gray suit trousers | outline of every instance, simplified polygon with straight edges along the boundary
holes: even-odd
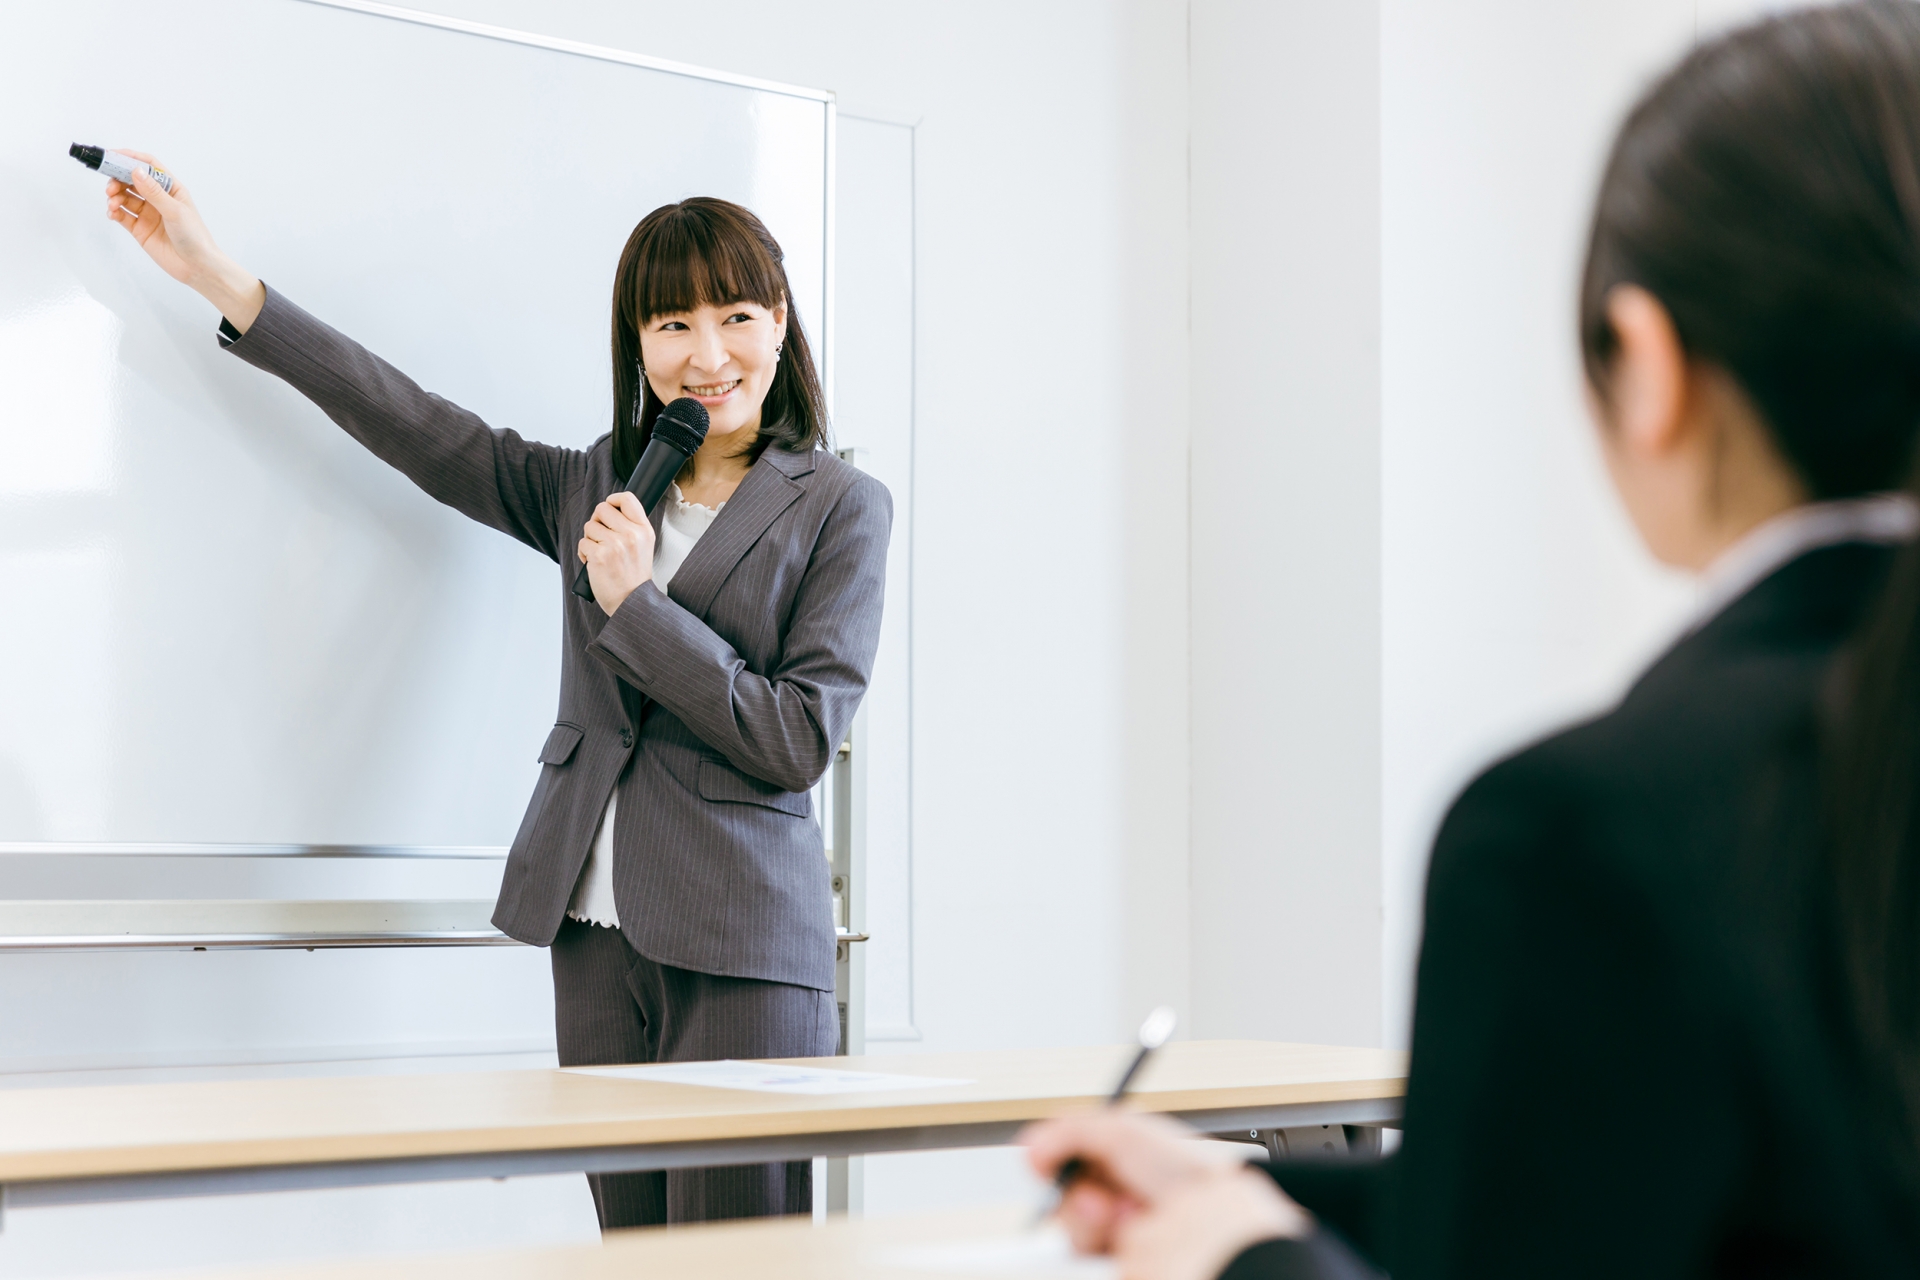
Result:
[[[827,1056],[838,1049],[838,1016],[833,993],[787,983],[713,975],[657,963],[634,951],[620,930],[564,919],[551,946],[560,1066]],[[799,1162],[588,1177],[602,1229],[812,1212],[811,1162]]]

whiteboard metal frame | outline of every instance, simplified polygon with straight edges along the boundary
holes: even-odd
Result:
[[[830,95],[825,102],[825,131],[823,193],[823,257],[822,310],[817,338],[820,349],[819,372],[828,418],[828,449],[838,449],[839,441],[832,425],[836,402],[836,339],[835,328],[837,317],[836,266],[837,258],[837,141],[838,115],[836,103]]]
[[[285,933],[201,934],[25,935],[0,937],[0,955],[93,952],[130,952],[177,951],[386,949],[399,947],[514,946],[525,945],[495,930],[477,931],[406,931],[351,933]]]
[[[98,857],[172,857],[376,859],[504,860],[508,854],[507,846],[349,845],[321,844],[278,844],[55,842],[0,842],[0,858],[13,856]]]
[[[631,52],[617,48],[554,37],[368,0],[301,0],[305,3],[464,33],[499,41],[523,44],[572,55],[606,61],[819,102],[829,105],[829,158],[831,162],[831,108],[835,100],[834,92],[758,78]]]

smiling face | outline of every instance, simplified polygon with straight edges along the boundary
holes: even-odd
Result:
[[[653,210],[636,225],[622,251],[615,275],[611,310],[612,456],[616,472],[629,475],[644,451],[651,422],[664,406],[684,397],[697,399],[709,412],[710,428],[695,470],[723,459],[754,459],[772,443],[792,452],[821,447],[828,437],[824,400],[778,244],[751,210],[714,197],[697,196]]]
[[[778,366],[778,350],[786,334],[786,306],[771,309],[747,300],[723,305],[700,305],[692,310],[653,317],[640,328],[642,364],[654,395],[665,404],[686,396],[697,400],[709,411],[709,441],[733,437],[744,447],[758,437],[764,403]]]

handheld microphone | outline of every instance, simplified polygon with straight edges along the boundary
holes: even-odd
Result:
[[[664,494],[676,475],[702,444],[709,428],[708,411],[698,400],[683,396],[668,404],[655,421],[652,434],[624,490],[635,495],[649,514]],[[572,587],[573,593],[587,601],[595,600],[587,565],[582,563]]]

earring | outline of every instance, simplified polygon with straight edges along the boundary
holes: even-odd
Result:
[[[783,344],[777,344],[773,354],[776,361],[779,359],[783,349]]]

